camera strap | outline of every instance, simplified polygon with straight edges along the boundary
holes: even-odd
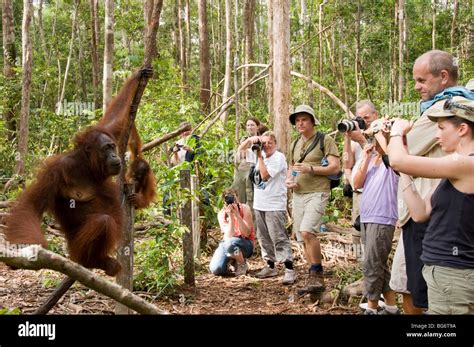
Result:
[[[297,163],[302,163],[307,155],[308,154],[314,149],[319,141],[321,141],[321,145],[320,147],[324,157],[324,140],[325,134],[321,132],[318,131],[315,136],[311,144],[309,145],[301,156]],[[294,161],[294,153],[296,145],[300,139],[301,137],[302,136],[298,137],[294,143],[292,150],[293,163]]]

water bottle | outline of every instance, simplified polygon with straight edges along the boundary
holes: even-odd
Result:
[[[290,188],[295,188],[297,186],[296,177],[297,175],[298,177],[298,172],[294,170],[291,171],[291,177],[290,175],[289,182],[290,182],[288,186]]]

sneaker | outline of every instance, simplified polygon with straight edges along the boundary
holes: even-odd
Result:
[[[235,265],[235,275],[236,277],[246,275],[248,270],[248,266],[246,262],[244,260],[244,263],[240,264],[236,262]]]
[[[290,269],[285,269],[284,276],[282,282],[283,286],[284,285],[294,284],[296,280],[296,273],[294,270]]]
[[[399,309],[394,313],[392,313],[388,311],[384,308],[378,307],[377,312],[373,312],[372,310],[364,310],[363,313],[365,315],[401,315],[401,313]]]
[[[278,272],[276,268],[271,268],[267,265],[259,272],[255,275],[256,277],[261,279],[266,278],[278,276]]]
[[[312,293],[319,292],[323,292],[325,289],[324,279],[323,272],[321,271],[310,271],[307,283],[307,288],[308,292]]]

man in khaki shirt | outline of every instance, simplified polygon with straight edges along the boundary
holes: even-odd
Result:
[[[315,118],[313,109],[306,105],[299,105],[289,118],[291,124],[295,126],[300,135],[290,146],[290,152],[288,156],[289,168],[286,181],[287,189],[293,189],[293,229],[299,242],[303,241],[306,259],[310,266],[307,287],[307,292],[321,292],[325,289],[322,265],[320,243],[317,235],[326,206],[329,200],[330,190],[330,181],[327,176],[337,174],[340,168],[339,155],[335,142],[330,136],[324,136],[324,153],[321,152],[320,142],[311,150],[307,152],[317,135],[315,128],[320,122]],[[322,157],[327,157],[328,166],[321,166]]]
[[[445,155],[438,144],[435,136],[437,129],[437,123],[431,122],[428,118],[433,101],[444,97],[439,94],[450,90],[448,89],[457,85],[458,72],[457,65],[453,56],[446,52],[437,50],[433,50],[425,53],[416,59],[413,69],[413,77],[415,81],[415,88],[420,94],[422,100],[421,105],[421,114],[415,122],[413,128],[407,136],[407,142],[409,153],[413,155],[428,157],[440,157]],[[398,206],[399,222],[402,227],[402,233],[398,252],[403,252],[406,264],[406,288],[403,288],[405,283],[400,278],[405,276],[400,272],[404,271],[399,261],[403,261],[403,255],[395,256],[392,271],[391,287],[396,291],[402,292],[403,296],[404,310],[406,314],[422,314],[422,309],[428,307],[426,283],[422,276],[422,270],[423,264],[420,258],[422,250],[422,242],[428,223],[415,223],[410,217],[402,193],[407,187],[400,185],[398,195]],[[423,200],[439,183],[439,179],[418,178],[413,179],[412,185],[417,189]]]

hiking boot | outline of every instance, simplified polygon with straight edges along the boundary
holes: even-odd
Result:
[[[278,272],[276,268],[271,268],[267,265],[259,272],[254,276],[261,279],[266,278],[278,276]]]
[[[285,269],[284,276],[282,282],[283,286],[284,285],[294,284],[296,280],[296,272],[292,269]]]
[[[236,277],[246,275],[248,270],[248,266],[245,260],[244,263],[240,264],[237,261],[235,264],[235,275]]]
[[[324,279],[323,272],[321,271],[311,271],[310,270],[309,275],[307,282],[307,288],[308,292],[312,293],[319,292],[323,292],[325,289]]]

